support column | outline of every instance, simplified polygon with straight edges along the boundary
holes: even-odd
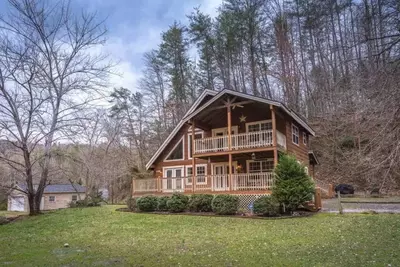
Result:
[[[230,152],[231,148],[232,141],[231,138],[231,131],[232,133],[231,127],[232,129],[231,124],[231,109],[230,104],[227,108],[227,117],[228,133],[228,149]]]
[[[232,154],[229,153],[229,165],[228,163],[229,167],[229,187],[230,191],[233,191],[233,181],[232,177],[233,179],[232,174]]]
[[[277,135],[276,120],[276,116],[275,112],[274,107],[273,105],[270,105],[271,116],[272,126],[272,139],[273,147],[274,161],[274,165],[275,167],[278,163],[278,158],[277,141]]]
[[[232,130],[231,123],[231,108],[230,103],[227,107],[227,115],[228,133],[228,145],[229,161],[228,165],[229,171],[229,188],[231,192],[233,188],[232,174],[232,156],[231,151],[232,145],[231,134]],[[229,104],[229,101],[228,102]]]
[[[192,139],[191,145],[192,155],[192,191],[194,194],[195,190],[196,183],[195,178],[196,171],[195,160],[194,154],[195,146],[194,148],[195,144],[194,138],[195,136],[195,122],[196,121],[192,120],[192,133],[191,131]]]

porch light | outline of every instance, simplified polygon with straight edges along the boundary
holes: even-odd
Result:
[[[208,157],[208,163],[212,162],[210,161],[210,157]]]
[[[251,154],[252,161],[253,160],[257,159],[256,158],[256,156],[254,152]]]

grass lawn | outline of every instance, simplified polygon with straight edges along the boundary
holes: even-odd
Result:
[[[195,216],[138,214],[115,211],[116,206],[104,206],[106,207],[79,209],[67,209],[21,220],[14,223],[0,226],[0,265],[17,266],[170,266],[349,266],[400,266],[400,215],[386,214],[373,215],[359,214],[347,214],[342,216],[333,214],[319,214],[312,217],[289,219],[268,220]],[[63,247],[64,243],[70,243],[68,248]]]

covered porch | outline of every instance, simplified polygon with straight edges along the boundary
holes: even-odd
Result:
[[[194,168],[190,165],[169,167],[165,167],[161,177],[148,179],[137,179],[133,181],[133,191],[135,195],[148,194],[160,194],[185,193],[189,194],[198,193],[209,193],[216,194],[223,193],[227,194],[232,193],[265,193],[270,191],[274,184],[274,176],[273,172],[274,164],[273,151],[264,151],[262,152],[244,153],[238,154],[207,157],[207,163],[195,164]]]

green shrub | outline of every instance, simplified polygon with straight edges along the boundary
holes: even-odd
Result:
[[[170,201],[170,197],[166,196],[161,196],[163,197],[158,198],[158,203],[157,210],[162,211],[168,211],[167,202],[169,199]]]
[[[102,192],[101,192],[97,190],[93,190],[87,197],[85,200],[88,207],[100,206],[101,204],[104,200],[102,196]]]
[[[167,205],[168,211],[175,213],[177,212],[181,212],[185,211],[188,205],[189,198],[187,196],[180,194],[173,194],[173,196],[167,201]]]
[[[214,197],[213,195],[207,194],[194,194],[196,195],[191,195],[189,202],[188,207],[189,210],[195,212],[208,212],[212,211],[212,201]]]
[[[278,164],[275,169],[275,184],[272,191],[272,195],[282,206],[285,212],[290,212],[295,210],[302,204],[308,201],[312,200],[315,189],[312,179],[306,174],[304,166],[297,162],[296,158],[287,155],[283,155],[280,159]]]
[[[230,195],[216,195],[212,202],[212,209],[216,214],[227,215],[236,214],[236,213],[238,209],[239,202],[239,198],[238,196]]]
[[[253,212],[258,215],[267,216],[277,216],[280,212],[280,206],[276,199],[274,197],[267,195],[269,196],[263,196],[259,198],[256,199],[253,204]]]
[[[158,201],[157,197],[153,196],[145,196],[137,199],[136,203],[137,207],[140,211],[145,211],[147,212],[154,211],[157,209]]]
[[[127,200],[127,206],[130,211],[136,211],[137,207],[136,200],[135,198],[131,198]]]

